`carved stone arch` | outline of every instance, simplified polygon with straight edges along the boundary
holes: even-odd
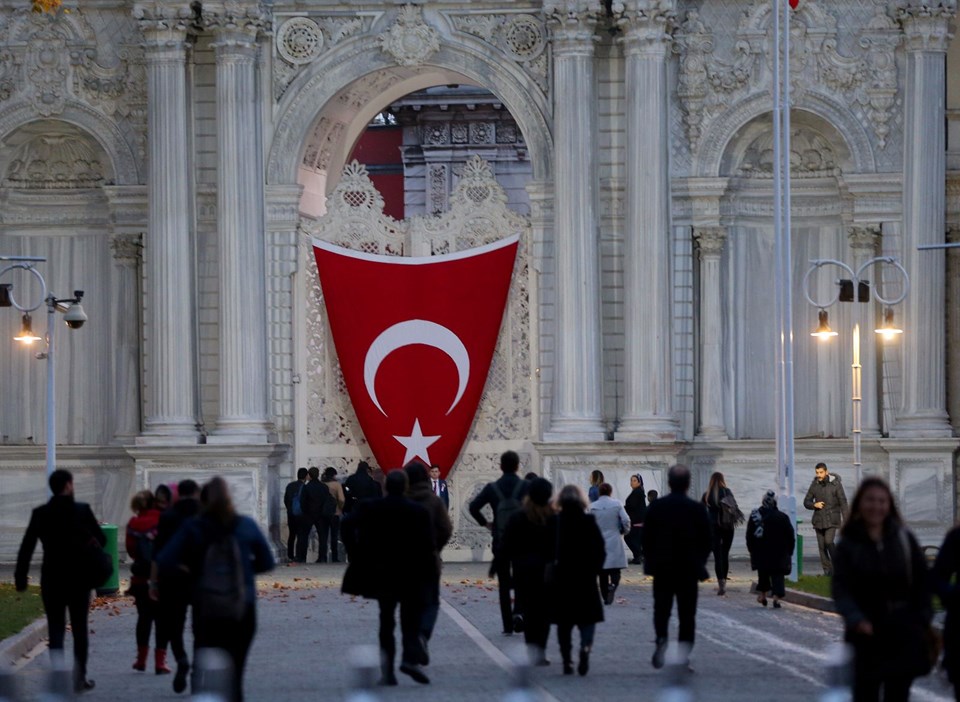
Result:
[[[64,109],[55,119],[72,124],[85,132],[102,147],[109,159],[109,170],[112,181],[104,184],[123,185],[140,185],[140,164],[135,152],[116,124],[88,106],[73,100],[67,100]],[[34,108],[27,104],[17,104],[0,112],[0,141],[4,140],[11,132],[24,125],[37,120],[38,117]]]
[[[51,30],[59,34],[69,41],[93,45],[97,45],[97,37],[82,12],[63,12],[53,15],[38,13],[26,9],[14,16],[6,33],[5,43],[24,43],[29,41],[33,35],[38,32]]]
[[[489,90],[500,98],[520,127],[528,147],[534,180],[550,180],[552,176],[552,137],[548,120],[549,110],[537,86],[520,69],[506,61],[497,61],[478,47],[455,40],[446,40],[424,65],[401,67],[380,49],[377,36],[367,36],[343,44],[325,57],[313,63],[288,88],[279,106],[275,134],[267,159],[267,183],[274,184],[294,182],[308,136],[337,96],[367,77],[382,72],[390,72],[409,80],[409,92],[434,85],[455,82],[479,86]],[[389,102],[375,98],[364,112],[372,117]],[[345,158],[345,147],[340,162],[329,164],[329,172],[338,174]],[[351,117],[350,124],[359,123],[362,116],[357,110]],[[356,136],[362,131],[355,126]]]
[[[771,112],[771,99],[769,93],[763,92],[754,95],[736,104],[716,118],[705,131],[693,163],[693,175],[699,177],[715,177],[721,175],[726,155],[744,128],[757,118]],[[793,106],[793,113],[804,112],[809,113],[829,124],[843,142],[850,154],[850,172],[864,174],[876,172],[876,162],[870,139],[862,125],[846,107],[833,98],[807,91],[802,102]]]

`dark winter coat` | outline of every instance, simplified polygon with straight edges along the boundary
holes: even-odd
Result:
[[[624,507],[627,513],[630,518],[631,524],[635,526],[643,524],[647,509],[646,496],[642,485],[632,490],[625,500]]]
[[[682,493],[674,492],[658,499],[648,506],[643,531],[643,547],[645,572],[650,576],[664,575],[670,577],[704,579],[708,576],[705,565],[711,551],[711,533],[706,510],[702,503],[692,500]]]
[[[83,567],[79,557],[82,547],[93,538],[103,547],[106,543],[106,538],[88,504],[74,501],[73,496],[52,496],[47,503],[34,509],[28,526],[19,550],[15,572],[15,583],[18,590],[26,588],[31,560],[38,540],[43,544],[43,557],[41,569],[41,588],[45,590],[68,590],[73,587],[82,587],[77,576]]]
[[[705,506],[707,510],[710,525],[712,530],[718,530],[733,531],[734,527],[725,527],[720,524],[721,508],[720,502],[728,495],[732,495],[732,491],[726,487],[720,487],[716,494],[712,494],[708,491],[702,496],[701,501]]]
[[[341,524],[341,537],[347,549],[349,564],[344,576],[342,587],[344,593],[376,599],[391,599],[411,601],[427,604],[438,576],[435,546],[430,517],[426,508],[404,497],[388,495],[384,498],[359,502],[354,510],[345,516]]]
[[[811,522],[814,529],[826,529],[840,526],[847,511],[847,499],[839,476],[829,473],[823,482],[814,478],[807,492],[803,502],[805,508],[813,511]],[[816,502],[824,502],[824,507],[818,510],[813,507]]]
[[[358,468],[357,472],[345,479],[342,486],[344,490],[345,500],[342,510],[344,514],[351,512],[360,501],[376,499],[382,497],[382,486],[366,470]]]
[[[550,587],[550,622],[583,625],[604,621],[603,605],[599,593],[598,574],[602,570],[605,557],[604,540],[593,516],[576,509],[569,508],[549,519],[547,525],[549,549],[548,562],[555,561],[555,578]]]
[[[500,496],[497,492],[497,488],[506,499],[517,491],[517,499],[522,503],[524,497],[527,493],[529,486],[528,482],[515,473],[504,473],[498,480],[487,484],[476,497],[469,503],[469,511],[471,515],[481,526],[485,527],[488,521],[481,511],[483,507],[489,505],[493,513],[493,548],[495,554],[499,552],[499,531],[497,521],[497,508],[500,502]]]
[[[874,542],[859,523],[848,525],[836,546],[832,586],[835,603],[846,624],[846,640],[854,646],[855,666],[865,674],[879,678],[919,676],[928,672],[930,667],[924,644],[924,634],[932,616],[927,567],[921,550],[910,532],[888,520],[880,543]],[[865,620],[873,626],[873,636],[858,635],[854,630],[858,623]],[[905,554],[904,540],[908,546]]]
[[[199,499],[192,497],[182,497],[160,515],[157,528],[157,533],[154,543],[154,556],[155,562],[158,555],[166,545],[183,525],[192,518],[199,514],[201,506]],[[160,568],[158,563],[158,575],[162,585],[161,596],[172,589],[177,588],[182,592],[188,590],[191,586],[189,578],[183,571],[176,569],[169,571]]]
[[[318,479],[310,479],[304,486],[301,501],[303,514],[313,522],[324,516],[333,516],[336,511],[336,501],[327,486]]]
[[[293,506],[293,502],[300,490],[305,485],[304,481],[296,480],[289,483],[286,487],[284,493],[283,502],[289,517],[293,517],[292,510]],[[301,504],[301,511],[302,509],[302,502]]]
[[[751,560],[752,570],[761,570],[770,574],[788,575],[792,568],[792,557],[795,545],[795,535],[788,516],[776,508],[760,507],[751,514],[746,526],[746,542]]]
[[[512,566],[513,581],[519,598],[526,607],[530,601],[546,607],[548,592],[544,579],[545,565],[552,558],[557,536],[556,529],[548,527],[549,522],[538,524],[531,521],[523,509],[511,518],[505,530],[500,556],[509,559]]]
[[[439,559],[440,553],[451,537],[453,532],[452,525],[447,509],[441,498],[432,492],[432,482],[420,482],[409,486],[407,496],[412,501],[424,507],[430,515],[430,519],[437,559],[437,571],[439,575],[441,561]]]
[[[946,618],[943,635],[944,651],[943,664],[951,681],[955,686],[960,684],[960,526],[949,531],[940,548],[932,572],[933,587],[940,599],[946,611]]]

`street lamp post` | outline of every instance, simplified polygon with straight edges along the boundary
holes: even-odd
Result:
[[[42,257],[16,256],[0,256],[0,262],[12,262],[0,270],[0,278],[10,271],[21,270],[33,276],[40,285],[41,293],[37,303],[31,306],[19,303],[14,294],[12,284],[0,284],[0,306],[12,306],[23,313],[21,332],[14,338],[28,346],[41,339],[32,330],[31,313],[45,303],[47,307],[46,351],[37,352],[36,358],[47,361],[46,372],[46,473],[48,479],[56,468],[56,394],[54,357],[55,343],[55,312],[63,313],[65,322],[71,329],[78,329],[88,320],[81,304],[84,292],[76,289],[72,298],[58,298],[47,289],[46,281],[35,266],[47,260]]]
[[[819,308],[818,327],[811,335],[824,341],[838,335],[830,328],[827,308],[838,302],[868,302],[870,298],[870,282],[861,277],[870,266],[887,264],[893,267],[902,277],[902,286],[899,296],[884,299],[878,283],[874,295],[884,308],[882,325],[875,330],[885,341],[903,332],[894,325],[892,307],[903,301],[909,292],[909,275],[897,258],[888,256],[870,258],[855,269],[843,262],[833,259],[813,259],[803,281],[803,290],[807,301],[813,306]],[[862,369],[860,355],[860,314],[858,308],[853,326],[852,342],[851,387],[853,453],[853,464],[857,485],[862,481],[861,444],[862,423],[861,406],[861,381]],[[824,266],[835,266],[850,275],[850,279],[838,279],[835,292],[827,302],[814,300],[810,290],[810,282],[813,274]]]

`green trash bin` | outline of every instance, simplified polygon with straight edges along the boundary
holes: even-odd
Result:
[[[98,596],[115,595],[119,590],[119,564],[118,541],[118,526],[110,524],[101,524],[100,526],[106,538],[106,543],[104,549],[111,559],[113,566],[113,573],[102,585],[95,589]]]
[[[798,580],[803,574],[803,556],[804,558],[803,550],[804,542],[802,534],[800,532],[800,525],[802,524],[802,520],[798,518],[797,523],[796,554],[797,554],[797,572]]]

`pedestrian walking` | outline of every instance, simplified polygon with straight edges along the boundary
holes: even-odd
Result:
[[[702,501],[707,509],[711,531],[711,549],[714,559],[715,574],[718,582],[718,596],[725,596],[729,569],[729,554],[733,543],[735,527],[745,520],[737,504],[733,493],[726,484],[722,472],[714,472],[710,478],[707,491],[702,495]]]
[[[256,631],[256,591],[255,574],[267,572],[275,567],[272,550],[256,523],[249,517],[237,514],[226,481],[218,476],[210,480],[201,491],[201,511],[199,517],[184,523],[160,552],[157,559],[161,569],[169,571],[181,569],[191,576],[193,584],[193,613],[194,661],[200,649],[215,648],[224,650],[232,662],[232,678],[229,698],[230,702],[243,702],[243,678],[247,656]],[[195,668],[193,689],[198,689],[199,676],[202,672]]]
[[[626,498],[624,506],[631,523],[630,530],[625,538],[626,543],[632,554],[631,564],[642,565],[643,561],[642,538],[643,526],[647,508],[647,503],[642,476],[638,473],[631,476],[630,480],[631,492]]]
[[[133,496],[130,506],[135,515],[127,523],[125,539],[126,552],[131,559],[131,574],[129,594],[133,596],[137,612],[135,632],[137,654],[132,669],[141,672],[145,671],[148,656],[151,630],[155,630],[155,642],[154,661],[156,674],[166,674],[171,672],[166,663],[166,631],[159,621],[159,607],[157,602],[150,597],[149,584],[156,536],[161,513],[154,505],[154,494],[149,490],[142,490]]]
[[[553,575],[550,581],[551,620],[557,627],[557,635],[563,663],[563,674],[573,674],[572,653],[572,630],[576,626],[581,636],[577,672],[583,677],[589,670],[589,659],[595,637],[596,624],[604,620],[603,606],[598,585],[598,576],[604,565],[605,555],[604,540],[593,516],[587,512],[587,503],[580,488],[574,484],[562,487],[558,497],[559,513],[550,517],[547,529],[555,535],[551,558]]]
[[[512,602],[512,584],[510,560],[500,556],[500,548],[505,530],[510,518],[522,509],[522,502],[527,493],[530,483],[518,477],[519,455],[512,450],[501,454],[500,465],[502,476],[496,481],[488,483],[471,502],[468,509],[471,515],[481,526],[489,529],[492,533],[493,560],[490,569],[491,575],[495,574],[498,580],[499,600],[504,635],[512,635],[516,628],[515,623],[522,627],[522,614],[519,610],[515,611]],[[492,509],[493,520],[489,522],[481,511],[486,505]],[[516,623],[514,617],[517,613]]]
[[[107,579],[97,576],[90,558],[96,548],[106,545],[106,539],[88,503],[75,502],[73,476],[69,471],[58,469],[51,474],[48,481],[52,496],[47,503],[34,509],[20,547],[15,570],[15,587],[18,592],[26,591],[31,560],[38,540],[43,546],[40,587],[42,600],[47,620],[48,644],[54,662],[62,658],[66,626],[66,612],[69,612],[73,642],[74,665],[73,676],[74,691],[81,693],[94,689],[95,682],[87,677],[89,642],[88,615],[91,589],[100,584],[92,581]]]
[[[590,503],[595,502],[599,497],[599,486],[606,481],[602,472],[598,470],[593,470],[590,475],[589,481],[588,498]]]
[[[433,492],[443,501],[445,507],[449,510],[449,494],[447,481],[441,478],[441,473],[439,465],[432,465],[429,470],[429,476],[431,480],[432,488]]]
[[[337,478],[337,472],[334,467],[330,466],[324,470],[321,482],[327,487],[335,502],[335,510],[327,519],[325,525],[327,532],[327,541],[329,545],[331,562],[340,562],[338,546],[340,538],[340,527],[345,499],[343,488]]]
[[[772,490],[767,490],[760,507],[752,511],[747,524],[746,541],[751,560],[751,567],[758,572],[757,601],[766,608],[768,603],[766,595],[769,591],[772,595],[774,608],[781,608],[780,600],[785,596],[785,576],[790,573],[795,542],[794,530],[787,515],[778,509],[776,495]]]
[[[833,595],[838,611],[845,621],[845,638],[854,648],[854,702],[876,701],[899,702],[908,700],[912,680],[929,672],[932,664],[927,643],[932,612],[927,569],[922,552],[913,535],[903,523],[887,483],[879,477],[869,476],[861,483],[854,498],[849,518],[844,525],[834,556]]]
[[[360,461],[354,474],[347,477],[342,486],[344,490],[345,498],[344,506],[342,510],[343,514],[349,514],[360,501],[379,498],[383,495],[381,484],[373,478],[371,466],[365,461]]]
[[[601,483],[598,490],[599,498],[589,506],[589,511],[594,517],[604,539],[605,557],[599,579],[601,597],[606,605],[612,605],[621,579],[621,570],[626,567],[627,561],[622,536],[630,531],[630,519],[621,503],[612,497],[613,487],[608,483]]]
[[[684,644],[688,655],[694,644],[698,583],[708,577],[705,565],[710,552],[711,536],[707,513],[702,504],[687,497],[690,484],[690,471],[684,466],[678,464],[669,469],[668,476],[669,494],[656,500],[648,507],[644,526],[643,541],[646,574],[653,576],[654,619],[656,646],[651,665],[658,669],[663,667],[667,645],[668,625],[674,599],[676,599],[679,624],[678,640]]]
[[[345,593],[379,600],[379,638],[381,657],[381,685],[398,685],[394,670],[396,649],[394,634],[396,610],[399,604],[402,646],[400,671],[419,683],[427,684],[431,681],[422,669],[423,651],[420,637],[424,606],[428,603],[437,574],[436,549],[428,510],[403,496],[408,488],[407,474],[399,469],[386,474],[386,496],[381,499],[363,501],[344,519],[342,531],[349,561],[341,589]]]
[[[433,490],[431,481],[426,467],[415,460],[404,468],[409,481],[406,495],[410,500],[424,507],[429,512],[433,539],[436,577],[430,581],[427,601],[423,610],[420,626],[421,647],[423,655],[421,661],[422,665],[429,665],[429,651],[428,646],[439,614],[440,604],[440,578],[442,566],[441,553],[452,535],[453,530],[446,506]]]
[[[336,502],[327,485],[321,482],[319,478],[320,474],[319,468],[315,466],[308,469],[308,480],[304,487],[302,495],[303,510],[305,517],[301,524],[301,531],[298,540],[297,559],[301,562],[305,562],[308,548],[311,529],[315,528],[318,536],[318,556],[315,563],[322,563],[327,561],[327,542],[329,531],[329,524],[336,511]]]
[[[285,488],[283,501],[287,516],[288,535],[287,546],[287,557],[289,562],[305,562],[299,560],[297,554],[297,542],[300,534],[304,528],[304,515],[302,505],[303,490],[308,476],[308,470],[302,466],[297,472],[297,479],[287,484]]]
[[[953,685],[956,699],[960,701],[960,527],[955,527],[947,533],[937,555],[932,572],[933,587],[946,611],[946,616],[943,633],[943,667]]]
[[[813,511],[811,522],[815,532],[824,575],[833,575],[833,560],[835,537],[843,522],[847,509],[847,499],[839,476],[829,473],[827,465],[821,462],[815,466],[815,476],[805,496],[803,503],[805,508]]]
[[[523,633],[533,665],[549,665],[546,655],[546,649],[550,625],[550,609],[548,603],[548,587],[544,580],[547,563],[556,547],[557,531],[548,529],[548,520],[555,513],[550,501],[553,486],[545,479],[537,477],[532,480],[521,510],[508,521],[501,550],[502,555],[511,565],[517,601],[517,609],[523,613]]]
[[[171,507],[160,514],[154,545],[154,556],[150,585],[150,597],[159,603],[159,623],[164,632],[177,666],[172,682],[172,688],[177,694],[185,691],[190,668],[190,660],[186,652],[184,637],[187,613],[193,594],[193,583],[190,575],[179,568],[161,570],[157,557],[181,527],[191,519],[198,515],[201,507],[199,497],[200,487],[193,479],[183,479],[178,484],[178,498]]]

